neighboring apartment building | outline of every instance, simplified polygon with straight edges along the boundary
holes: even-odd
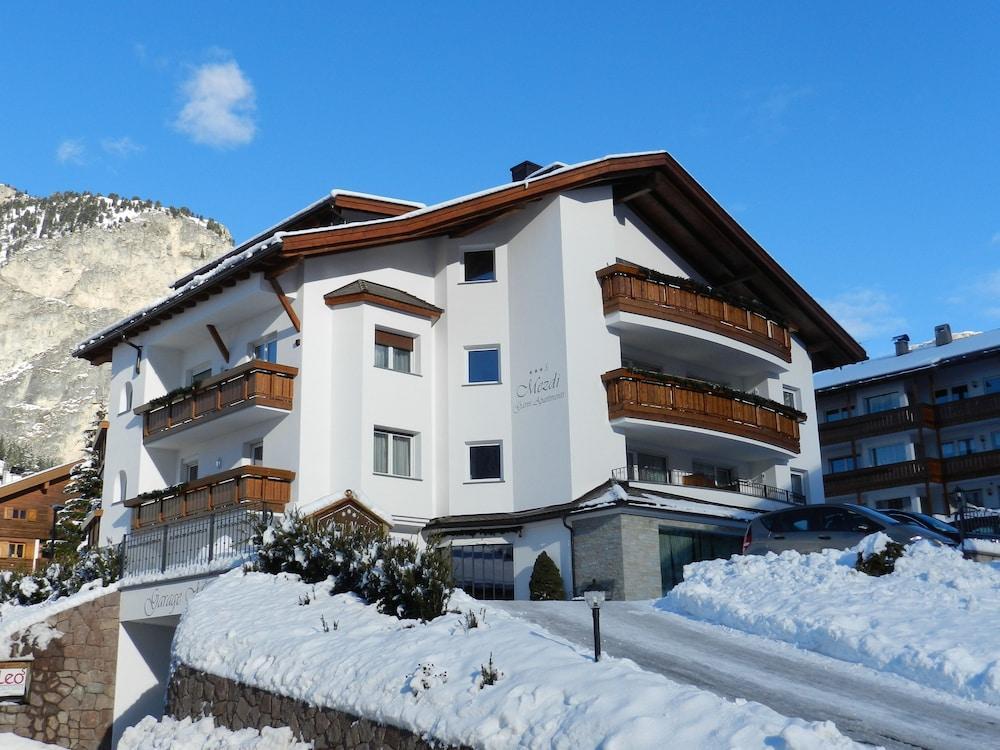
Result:
[[[531,567],[543,549],[559,563],[569,594],[596,578],[618,597],[659,596],[689,560],[737,551],[746,521],[754,513],[823,497],[812,383],[812,371],[860,360],[864,352],[668,154],[651,153],[600,159],[574,166],[519,164],[512,183],[435,206],[337,191],[176,283],[170,296],[84,342],[75,355],[112,366],[110,431],[101,537],[119,540],[128,532],[131,564],[170,567],[192,552],[171,538],[196,539],[188,520],[217,536],[229,521],[210,512],[225,507],[320,509],[352,493],[359,507],[401,535],[442,534],[452,546],[460,583],[483,596],[526,597]]]
[[[934,341],[910,348],[908,335],[895,338],[896,354],[817,374],[815,379],[827,500],[859,503],[878,509],[905,509],[944,514],[954,511],[954,493],[960,488],[968,504],[993,508],[1000,507],[1000,330],[952,335],[949,324],[936,326]]]

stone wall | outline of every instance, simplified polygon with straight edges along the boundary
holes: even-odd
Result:
[[[0,702],[0,732],[12,732],[22,736],[76,750],[110,750],[113,713],[117,650],[119,594],[113,593],[51,616],[45,622],[62,634],[50,641],[44,649],[32,649],[22,638],[12,651],[12,657],[33,656],[31,683],[25,703]],[[4,741],[0,733],[0,747]]]
[[[212,716],[217,724],[233,729],[289,726],[297,738],[313,742],[316,749],[341,748],[348,750],[421,750],[434,747],[441,748],[442,744],[432,744],[406,730],[388,726],[332,709],[314,706],[307,703],[192,669],[182,664],[175,669],[168,688],[166,714],[178,719]]]

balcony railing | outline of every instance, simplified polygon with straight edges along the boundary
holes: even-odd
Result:
[[[258,360],[253,360],[201,382],[192,391],[155,400],[136,408],[135,413],[144,416],[144,439],[151,440],[169,432],[218,417],[241,408],[252,406],[263,406],[289,410],[293,407],[294,379],[298,372],[297,368]]]
[[[149,493],[125,501],[126,506],[132,508],[132,529],[146,528],[169,522],[201,515],[209,515],[215,512],[249,503],[257,503],[263,509],[280,512],[290,499],[290,488],[296,474],[291,471],[254,466],[245,466],[172,487],[158,493]]]
[[[1000,417],[1000,394],[988,394],[980,396],[943,403],[936,406],[938,422],[941,426],[946,426],[956,424]]]
[[[731,299],[689,279],[664,275],[631,264],[617,263],[596,272],[601,284],[605,313],[620,311],[648,316],[692,326],[725,336],[765,351],[791,363],[791,341],[789,328],[761,310],[755,309],[747,303]]]
[[[943,460],[945,478],[949,482],[953,481],[1000,474],[1000,449],[947,458]]]
[[[737,479],[732,482],[720,484],[712,478],[702,474],[672,470],[663,470],[633,466],[619,468],[612,471],[612,478],[617,480],[671,486],[700,487],[731,492],[758,498],[774,500],[791,504],[805,504],[805,496],[799,493],[744,479]]]
[[[227,508],[214,514],[184,519],[134,531],[125,537],[125,576],[163,573],[175,570],[180,574],[188,574],[194,569],[225,568],[237,564],[256,550],[253,537],[257,524],[271,515],[272,511],[261,503],[248,503]]]
[[[781,404],[750,394],[741,394],[719,385],[623,368],[606,373],[603,377],[607,393],[610,419],[629,417],[696,427],[766,442],[792,452],[799,452],[799,422],[804,421],[805,415]]]
[[[829,497],[854,494],[877,489],[927,482],[942,482],[942,464],[939,459],[927,458],[828,474],[824,475],[825,494]]]
[[[876,435],[902,431],[919,427],[934,428],[936,419],[934,407],[926,404],[916,404],[891,410],[858,416],[820,424],[819,431],[820,443],[828,445]]]

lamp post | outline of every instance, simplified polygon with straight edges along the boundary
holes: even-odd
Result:
[[[585,601],[592,611],[594,634],[594,643],[595,661],[600,661],[601,655],[600,620],[600,607],[605,602],[605,591],[587,591],[583,593]]]

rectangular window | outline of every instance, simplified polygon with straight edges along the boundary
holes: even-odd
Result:
[[[866,413],[871,414],[895,409],[900,407],[900,396],[898,392],[894,392],[865,398],[866,408]]]
[[[856,466],[856,456],[843,456],[829,459],[829,469],[830,473],[836,473],[855,470]]]
[[[968,438],[964,439],[958,439],[941,443],[941,454],[943,458],[966,455],[973,452],[973,439]]]
[[[375,366],[382,369],[389,369],[399,372],[412,373],[412,355],[414,348],[414,338],[408,336],[375,329],[375,351],[374,358]]]
[[[906,450],[906,445],[901,443],[886,446],[882,446],[870,449],[870,460],[872,466],[879,466],[898,463],[908,460]]]
[[[494,480],[502,479],[502,465],[501,446],[498,442],[494,444],[473,445],[469,447],[470,464],[469,476],[471,481]]]
[[[834,422],[846,419],[850,417],[850,410],[846,407],[840,407],[842,408],[829,409],[825,411],[825,422]]]
[[[732,468],[715,465],[706,462],[694,461],[692,467],[694,474],[701,475],[717,487],[726,488],[732,486],[734,482],[734,473]]]
[[[10,558],[24,558],[25,554],[25,545],[22,543],[6,543],[3,548],[6,553],[5,557]]]
[[[991,433],[991,444],[993,449],[1000,449],[1000,431],[995,431]]]
[[[472,349],[468,350],[468,383],[500,383],[500,365],[499,348],[492,348]]]
[[[192,482],[197,480],[199,475],[198,461],[191,461],[189,462],[184,462],[182,466],[182,471],[181,482]]]
[[[277,363],[277,343],[276,338],[256,344],[253,348],[253,358],[257,360],[273,363]]]
[[[196,386],[202,382],[210,378],[212,374],[211,368],[207,368],[192,373],[190,379],[190,384]]]
[[[250,447],[250,454],[251,464],[255,466],[263,466],[263,441],[252,444]]]
[[[488,282],[496,280],[495,263],[495,255],[494,250],[465,251],[463,258],[464,278],[465,282]]]
[[[4,516],[6,519],[19,520],[28,520],[29,512],[25,509],[8,507],[4,509]]]
[[[477,545],[453,545],[451,549],[452,572],[455,586],[462,589],[471,596],[483,600],[514,600],[513,548],[512,544]]]
[[[629,464],[628,477],[630,481],[638,481],[665,484],[669,483],[668,461],[667,457],[635,452],[629,452]]]
[[[794,499],[805,501],[807,495],[806,491],[807,481],[807,471],[792,469],[790,476],[790,489],[792,494],[798,496]]]
[[[983,385],[983,390],[984,394],[1000,393],[1000,375],[994,375],[984,378]]]
[[[962,400],[968,397],[968,386],[963,384],[949,388],[935,390],[934,395],[934,400],[936,404],[948,403],[954,401]]]
[[[797,410],[801,408],[801,403],[798,389],[788,386],[783,386],[783,401],[784,405]]]
[[[412,448],[413,436],[404,434],[375,430],[374,435],[374,473],[405,477],[412,477]]]

